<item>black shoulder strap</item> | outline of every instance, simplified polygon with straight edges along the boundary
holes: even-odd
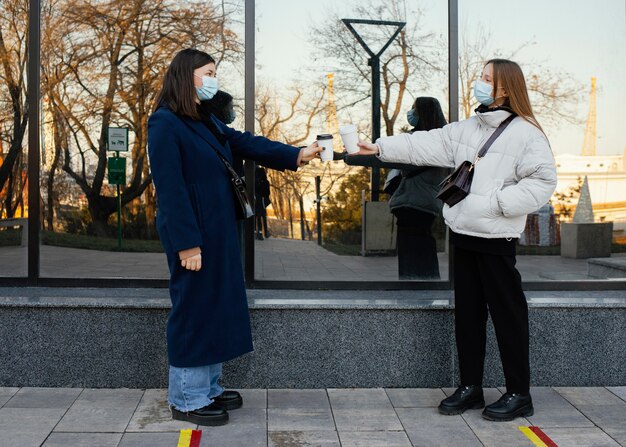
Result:
[[[483,146],[480,150],[477,156],[477,159],[483,158],[493,143],[502,133],[517,115],[512,113],[508,118],[501,122],[501,123],[488,140]]]
[[[211,146],[214,151],[220,159],[225,166],[231,177],[235,183],[239,184],[243,183],[242,179],[241,178],[236,172],[232,166],[226,158],[216,149],[212,146]]]
[[[232,166],[229,162],[220,151],[217,150],[213,145],[209,144],[211,148],[222,162],[226,168],[233,181],[237,184],[243,184],[243,180],[241,178],[236,172]],[[183,120],[180,116],[176,115],[186,126],[193,130],[188,123]]]

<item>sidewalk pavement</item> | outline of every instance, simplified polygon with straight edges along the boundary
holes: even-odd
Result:
[[[255,278],[263,280],[297,281],[398,281],[398,257],[382,257],[340,256],[319,246],[314,242],[275,238],[255,242]],[[144,253],[112,252],[58,247],[43,245],[41,249],[41,277],[135,278],[166,279],[170,276],[164,253]],[[519,255],[517,267],[525,281],[566,280],[594,280],[588,274],[588,264],[586,259],[572,259],[554,256]],[[10,277],[27,276],[27,247],[0,247],[0,275]],[[444,253],[438,253],[439,264],[442,280],[448,280],[448,256]],[[626,253],[616,253],[611,258],[626,258]]]
[[[598,447],[626,446],[626,386],[587,388],[533,388],[531,392],[535,403],[535,416],[510,422],[489,422],[481,418],[480,410],[471,410],[460,416],[442,416],[437,413],[436,407],[441,399],[452,393],[453,389],[388,389],[242,390],[244,408],[230,412],[230,424],[220,427],[202,427],[171,420],[166,401],[166,390],[46,388],[0,388],[0,447],[44,447],[177,447],[181,429],[202,429],[200,447],[295,447],[312,446],[335,447],[398,447],[423,446],[454,447],[458,446],[529,447],[536,445],[519,427],[537,426],[559,447],[579,446]],[[487,404],[498,399],[503,389],[486,389]]]

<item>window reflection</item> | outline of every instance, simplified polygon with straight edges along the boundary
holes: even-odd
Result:
[[[443,106],[442,121],[447,115],[447,40],[447,4],[430,3],[421,7],[402,1],[381,2],[373,0],[368,2],[347,2],[336,8],[278,1],[282,14],[280,20],[267,12],[278,5],[276,1],[258,3],[259,17],[257,39],[257,132],[296,145],[330,139],[335,161],[317,161],[296,173],[266,172],[270,187],[269,206],[265,207],[269,239],[263,232],[263,223],[257,224],[255,251],[255,277],[262,280],[367,281],[428,280],[448,279],[446,232],[441,215],[441,206],[425,204],[430,200],[417,193],[418,185],[434,183],[444,172],[409,174],[410,167],[400,173],[395,186],[402,182],[400,193],[392,197],[390,189],[372,194],[372,167],[380,169],[380,189],[391,172],[392,166],[357,166],[343,163],[342,127],[354,124],[359,139],[372,139],[372,76],[367,54],[341,19],[348,18],[407,23],[381,57],[381,134],[388,135],[411,131],[416,125],[407,119],[416,97],[433,97]],[[398,26],[359,24],[353,26],[370,48],[378,52],[393,35]],[[309,22],[308,30],[299,26]]]

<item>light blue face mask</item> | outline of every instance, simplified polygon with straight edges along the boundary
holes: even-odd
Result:
[[[410,125],[414,128],[417,127],[417,126],[419,119],[420,118],[415,115],[415,111],[416,110],[412,109],[407,112],[407,120]]]
[[[474,95],[477,101],[482,104],[486,106],[490,106],[494,102],[494,98],[492,97],[492,93],[493,87],[489,84],[479,79],[475,81],[474,88]]]
[[[209,100],[213,98],[217,92],[219,88],[219,84],[217,78],[208,76],[201,76],[203,87],[196,87],[197,95],[201,101]],[[193,76],[200,77],[195,75]]]

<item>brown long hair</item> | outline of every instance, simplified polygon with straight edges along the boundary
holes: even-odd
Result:
[[[193,72],[197,69],[215,61],[210,55],[202,51],[193,49],[185,49],[178,52],[170,64],[164,76],[162,87],[157,96],[154,105],[153,112],[161,106],[166,105],[175,113],[195,119],[200,119],[197,109],[197,93],[194,85]]]
[[[504,105],[510,108],[518,115],[536,127],[543,133],[545,133],[533,113],[524,76],[520,66],[515,62],[505,59],[491,59],[485,63],[485,66],[489,64],[493,64],[493,91],[497,92],[500,84],[508,94]]]

